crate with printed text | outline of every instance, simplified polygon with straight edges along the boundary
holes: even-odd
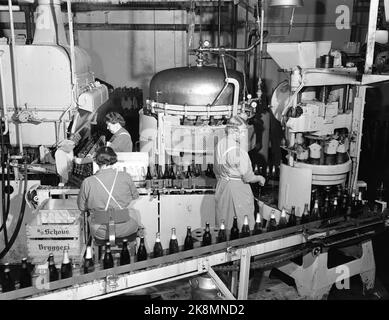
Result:
[[[34,218],[31,223],[26,225],[27,245],[28,256],[29,256],[33,263],[41,263],[46,261],[50,253],[53,253],[56,264],[61,264],[64,250],[67,250],[73,263],[77,263],[82,259],[82,255],[84,248],[83,224],[80,217],[71,224],[44,224],[38,223],[38,219]]]

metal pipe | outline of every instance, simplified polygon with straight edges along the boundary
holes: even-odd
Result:
[[[8,4],[10,20],[11,34],[12,63],[11,64],[13,68],[14,74],[14,86],[15,92],[14,99],[16,110],[18,109],[19,105],[19,94],[18,77],[16,59],[15,36],[14,23],[12,5],[12,0],[8,0]],[[21,124],[17,124],[18,131],[19,149],[20,154],[23,154],[22,130]]]
[[[73,21],[71,9],[71,1],[67,0],[67,10],[69,29],[70,50],[71,57],[71,73],[72,87],[73,99],[75,99],[74,88],[75,90],[75,81],[76,83],[75,76],[75,52],[74,45],[73,26]]]
[[[8,5],[0,5],[0,11],[7,11],[9,10]],[[21,11],[20,6],[16,5],[12,5],[12,10],[15,11]]]
[[[3,50],[0,50],[0,76],[1,88],[1,92],[3,107],[3,116],[5,125],[5,129],[3,133],[2,132],[3,135],[7,134],[9,129],[8,122],[8,114],[6,104],[6,97],[4,85],[4,84],[3,63],[2,63],[4,52]]]

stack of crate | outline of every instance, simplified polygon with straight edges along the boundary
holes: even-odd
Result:
[[[27,243],[27,248],[29,257],[34,264],[38,264],[45,263],[50,253],[53,253],[56,264],[60,264],[62,260],[64,250],[68,250],[69,256],[75,265],[81,263],[84,248],[83,223],[81,213],[78,209],[75,198],[61,199],[53,199],[51,198],[44,201],[36,210],[34,219],[30,223],[26,225]]]

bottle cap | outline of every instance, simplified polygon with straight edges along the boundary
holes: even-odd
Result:
[[[261,223],[261,216],[259,212],[257,212],[256,217],[256,223]]]
[[[160,234],[158,231],[156,234],[156,242],[160,242]]]
[[[286,212],[285,208],[283,208],[281,213],[281,217],[286,217]],[[274,216],[274,213],[273,214]]]
[[[68,255],[68,251],[66,250],[64,250],[63,260],[63,264],[67,264],[70,263],[69,257]]]
[[[224,220],[221,220],[220,229],[222,230],[226,229],[225,228]]]
[[[89,246],[88,245],[86,252],[86,259],[92,259],[92,248]]]
[[[244,217],[244,225],[248,225],[248,217],[246,214]]]

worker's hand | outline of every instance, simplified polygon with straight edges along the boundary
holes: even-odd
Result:
[[[266,180],[263,176],[259,175],[257,176],[258,182],[261,186],[264,186],[266,181]]]

